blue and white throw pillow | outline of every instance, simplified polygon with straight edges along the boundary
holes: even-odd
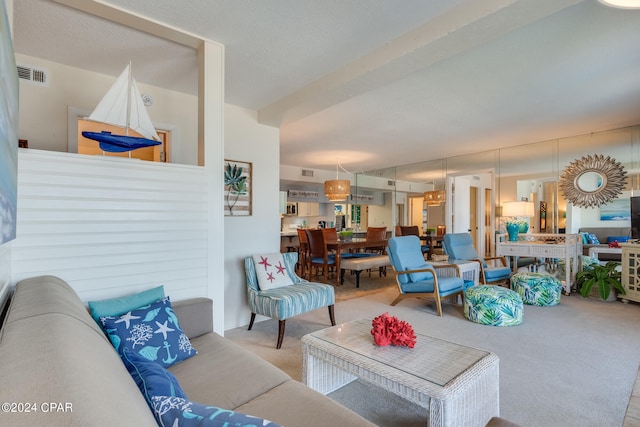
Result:
[[[234,411],[190,401],[183,398],[167,396],[153,396],[152,403],[154,413],[159,425],[163,427],[177,426],[184,427],[272,427],[280,427],[279,425],[267,420]]]
[[[144,356],[147,360],[155,361],[165,367],[171,366],[194,355],[198,352],[193,348],[189,339],[180,327],[171,305],[169,296],[151,304],[128,312],[120,316],[103,317],[100,319],[107,334],[113,345],[121,356],[125,348]]]
[[[127,348],[124,348],[121,358],[125,366],[152,409],[152,397],[158,395],[187,398],[178,381],[174,375],[161,365]]]

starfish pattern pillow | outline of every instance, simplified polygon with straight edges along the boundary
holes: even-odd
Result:
[[[167,367],[186,359],[198,353],[192,346],[189,339],[179,326],[178,320],[173,311],[169,297],[166,297],[153,303],[128,312],[120,316],[101,317],[100,319],[108,336],[118,353],[122,356],[125,348],[161,365]]]
[[[273,254],[253,255],[253,257],[256,273],[260,290],[266,290],[286,286],[294,284],[293,283],[288,273],[281,253],[271,253]]]

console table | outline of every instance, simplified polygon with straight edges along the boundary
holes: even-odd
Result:
[[[582,251],[581,237],[577,234],[535,234],[520,234],[517,241],[503,241],[505,235],[499,235],[499,240],[496,245],[496,256],[524,257],[547,258],[559,258],[565,260],[565,278],[563,284],[563,289],[566,295],[570,295],[572,284],[575,280],[575,275],[579,268]],[[517,261],[512,265],[517,266]]]

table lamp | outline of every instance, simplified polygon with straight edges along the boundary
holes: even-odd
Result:
[[[514,242],[518,240],[518,236],[520,225],[517,219],[519,217],[533,217],[535,213],[534,210],[534,206],[533,202],[523,201],[511,201],[509,202],[504,202],[502,208],[502,216],[511,219],[506,221],[506,227],[508,235],[508,240]]]

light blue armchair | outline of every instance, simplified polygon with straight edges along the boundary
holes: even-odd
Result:
[[[432,298],[435,302],[438,316],[442,316],[441,298],[460,295],[464,302],[464,292],[465,286],[458,265],[449,264],[435,266],[425,262],[421,249],[420,239],[416,236],[411,235],[391,238],[387,250],[391,264],[397,274],[396,279],[400,294],[391,304],[392,306],[406,298]],[[438,269],[457,270],[457,276],[444,277],[437,274]]]
[[[477,261],[480,265],[480,281],[484,284],[494,284],[502,282],[506,282],[508,287],[512,272],[505,256],[480,258],[473,244],[473,240],[470,233],[448,233],[444,235],[443,244],[444,252],[448,255],[450,260]]]
[[[335,327],[334,302],[335,304],[334,286],[326,284],[311,282],[305,280],[296,275],[295,270],[298,254],[294,252],[282,254],[286,270],[293,283],[292,285],[266,290],[260,290],[253,257],[245,257],[244,262],[246,279],[248,303],[251,313],[251,317],[248,330],[252,329],[256,314],[278,319],[279,325],[277,348],[281,348],[285,330],[285,324],[286,320],[297,315],[323,307],[328,307],[331,325]]]

